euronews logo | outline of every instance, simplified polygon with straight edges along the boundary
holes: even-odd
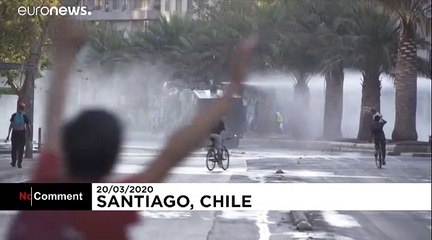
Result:
[[[59,6],[61,7],[53,6],[31,6],[33,7],[27,6],[20,6],[18,9],[18,14],[22,16],[40,16],[38,15],[47,16],[81,16],[90,15],[93,13],[92,12],[88,10],[86,6]]]

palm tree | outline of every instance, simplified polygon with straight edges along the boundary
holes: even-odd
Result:
[[[313,55],[308,52],[308,49],[311,41],[307,42],[304,38],[303,40],[293,41],[289,41],[290,47],[287,54],[288,56],[286,63],[294,84],[294,100],[295,102],[293,111],[297,114],[296,115],[292,122],[292,133],[294,137],[301,138],[307,138],[308,136],[307,132],[309,124],[308,125],[310,105],[310,92],[308,86],[311,76],[318,72],[318,59]]]
[[[319,58],[309,50],[315,41],[312,35],[321,20],[315,13],[312,1],[299,2],[288,3],[288,7],[290,11],[290,15],[287,22],[285,33],[280,33],[282,42],[286,46],[285,53],[286,57],[284,63],[292,77],[294,85],[294,111],[296,115],[292,122],[292,133],[294,137],[301,138],[305,138],[309,137],[307,133],[308,131],[309,109],[310,95],[308,85],[311,76],[319,72]]]
[[[105,24],[100,24],[98,25],[88,25],[89,33],[89,42],[90,50],[85,59],[87,63],[92,64],[102,65],[106,71],[107,70],[114,71],[114,67],[119,63],[127,63],[134,59],[130,53],[130,45],[128,41],[124,36],[125,32],[120,30],[116,30],[110,27]]]
[[[351,36],[350,45],[352,51],[348,60],[349,66],[360,70],[363,76],[362,83],[362,96],[361,103],[360,124],[357,138],[361,140],[369,140],[369,129],[372,118],[369,109],[374,108],[380,112],[380,98],[381,82],[380,77],[382,73],[389,73],[394,65],[394,57],[397,52],[397,33],[396,22],[391,18],[379,12],[374,8],[368,5],[363,5],[359,4],[353,8],[349,17],[344,20],[349,30],[348,34]]]
[[[309,5],[313,8],[313,12],[319,20],[316,23],[315,30],[311,32],[311,36],[315,41],[310,51],[320,60],[319,67],[323,76],[324,74],[325,84],[325,100],[324,115],[323,132],[322,137],[325,139],[339,139],[343,136],[341,129],[343,109],[343,94],[344,70],[346,63],[346,59],[349,52],[346,45],[347,39],[347,29],[341,21],[354,1],[340,0],[334,1],[310,1]]]
[[[415,38],[418,31],[421,26],[426,26],[425,22],[430,21],[431,5],[430,0],[378,0],[383,6],[385,11],[398,18],[399,26],[399,45],[396,63],[395,76],[396,102],[395,100],[396,110],[395,124],[392,136],[392,140],[417,140],[418,136],[416,129],[417,90],[417,75],[418,71],[417,48]]]
[[[148,60],[154,62],[161,61],[172,67],[175,72],[179,75],[187,77],[191,81],[195,78],[203,78],[208,71],[207,65],[210,60],[212,60],[217,53],[207,45],[211,42],[208,24],[201,20],[194,20],[189,17],[175,16],[169,19],[163,17],[157,22],[150,26],[147,32],[138,33],[133,36],[131,40],[132,48],[136,55],[139,59]]]
[[[292,129],[292,136],[302,138],[306,137],[306,124],[309,108],[309,90],[308,85],[310,78],[317,70],[317,66],[318,62],[316,56],[308,50],[313,44],[312,32],[314,27],[318,25],[316,16],[311,14],[309,0],[307,4],[302,1],[272,1],[268,4],[262,3],[257,14],[257,26],[262,37],[262,41],[259,50],[259,54],[261,57],[261,64],[263,69],[274,69],[289,74],[291,80],[294,86],[294,106],[295,117],[289,123],[288,128]],[[266,112],[273,109],[266,101],[264,107],[267,118],[273,119],[273,114]]]

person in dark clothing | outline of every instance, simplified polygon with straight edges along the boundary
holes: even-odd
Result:
[[[18,107],[18,111],[11,116],[9,129],[8,134],[6,141],[8,141],[12,130],[12,139],[11,137],[12,145],[12,150],[11,155],[12,159],[11,166],[14,168],[18,160],[18,168],[22,168],[22,163],[24,151],[26,140],[26,134],[30,127],[30,122],[28,117],[25,113],[25,104],[21,103]]]
[[[225,124],[222,118],[221,120],[219,120],[213,129],[210,137],[214,139],[215,145],[217,151],[218,159],[218,164],[221,164],[222,146],[222,139],[221,134],[225,129]]]
[[[210,93],[213,95],[218,95],[218,92],[219,88],[217,84],[213,82],[215,81],[211,80],[210,81]]]
[[[380,144],[381,146],[383,157],[383,165],[386,165],[385,157],[386,155],[386,138],[383,129],[384,126],[387,122],[378,115],[376,115],[372,124],[371,125],[371,137],[373,137],[376,151],[375,152],[375,157],[377,157],[377,153],[378,147]]]

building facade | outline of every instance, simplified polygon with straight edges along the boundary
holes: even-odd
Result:
[[[124,30],[129,32],[138,31],[144,31],[152,21],[158,20],[160,16],[164,16],[168,18],[174,14],[183,15],[187,14],[193,7],[192,0],[82,0],[78,3],[82,6],[86,6],[92,13],[91,15],[84,16],[80,19],[94,22],[98,22],[102,21],[108,23],[108,25],[117,30]]]

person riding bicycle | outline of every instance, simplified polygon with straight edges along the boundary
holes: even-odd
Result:
[[[377,157],[379,145],[381,145],[381,148],[383,156],[383,165],[386,165],[385,157],[386,155],[386,138],[383,129],[384,126],[387,122],[378,115],[376,115],[372,124],[371,125],[371,135],[374,139],[375,149],[376,149],[375,154],[375,158]]]
[[[211,134],[210,137],[214,139],[214,141],[215,147],[217,151],[218,160],[218,164],[221,165],[222,155],[222,139],[221,134],[225,129],[225,124],[223,119],[220,119],[217,123],[213,129]]]

